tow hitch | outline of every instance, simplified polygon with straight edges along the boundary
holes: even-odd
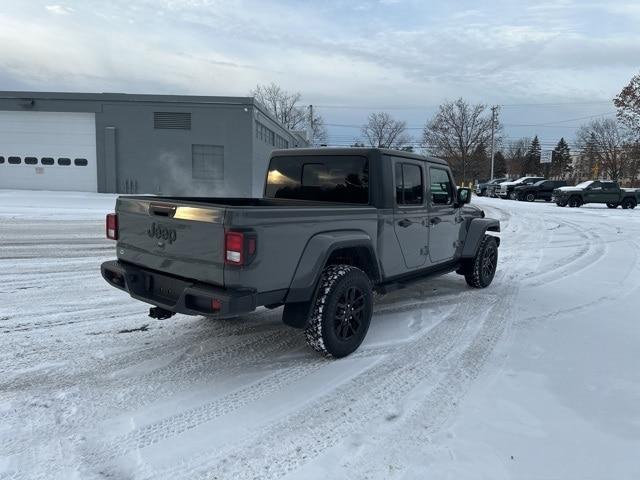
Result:
[[[160,320],[168,319],[172,317],[175,313],[160,307],[151,307],[149,310],[149,317]]]

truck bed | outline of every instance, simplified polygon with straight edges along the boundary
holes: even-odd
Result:
[[[194,281],[225,288],[243,287],[262,293],[266,289],[287,289],[308,241],[317,232],[326,231],[328,224],[337,230],[357,230],[367,232],[374,243],[377,233],[377,210],[374,206],[281,199],[178,197],[135,196],[120,196],[117,201],[116,212],[118,216],[119,232],[117,255],[120,261]],[[230,231],[250,232],[256,239],[256,255],[249,265],[239,267],[225,262],[225,234]]]

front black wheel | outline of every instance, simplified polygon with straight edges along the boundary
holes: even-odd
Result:
[[[617,208],[618,206],[618,204],[616,203],[608,203],[606,204],[608,208],[613,209]]]
[[[536,197],[537,196],[533,193],[527,193],[525,197],[525,199],[527,202],[531,202],[535,201]]]
[[[323,355],[338,358],[344,357],[355,351],[360,345],[364,339],[368,330],[373,310],[373,294],[371,282],[366,274],[361,270],[355,267],[347,265],[331,265],[323,271],[312,312],[305,328],[305,337],[309,346]]]
[[[582,203],[581,199],[577,196],[573,196],[569,199],[568,203],[569,207],[574,208],[580,207],[582,204]]]
[[[464,273],[467,284],[474,288],[485,288],[491,284],[497,270],[498,254],[498,244],[496,238],[490,235],[485,235],[479,246],[478,251],[472,261],[467,265]]]

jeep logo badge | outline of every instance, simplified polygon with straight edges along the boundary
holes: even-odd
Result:
[[[176,240],[177,236],[176,230],[154,222],[153,222],[147,231],[148,236],[151,238],[155,238],[159,240],[163,240],[171,244]]]

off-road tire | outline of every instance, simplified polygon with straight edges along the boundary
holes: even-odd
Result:
[[[533,193],[527,193],[525,196],[525,200],[528,202],[534,202],[536,199],[536,195]]]
[[[636,201],[632,198],[626,198],[622,200],[621,205],[623,209],[634,209],[637,205]]]
[[[608,208],[612,209],[616,209],[618,206],[618,204],[616,203],[608,203],[606,204]]]
[[[497,268],[498,254],[498,245],[495,237],[489,235],[485,235],[480,244],[476,255],[465,267],[464,271],[465,279],[468,285],[474,288],[485,288],[490,285],[494,277]]]
[[[569,198],[568,202],[568,206],[572,208],[576,208],[581,206],[582,204],[581,198],[577,196],[573,196]]]
[[[323,270],[311,313],[304,331],[307,343],[314,350],[328,357],[340,358],[349,355],[359,347],[365,337],[368,330],[373,310],[373,294],[371,282],[367,275],[361,270],[355,267],[347,265],[330,265]],[[351,316],[347,316],[352,310],[345,311],[345,306],[351,310],[355,304],[362,314],[358,319],[355,313]],[[352,305],[347,297],[353,291],[358,292],[357,300]]]

